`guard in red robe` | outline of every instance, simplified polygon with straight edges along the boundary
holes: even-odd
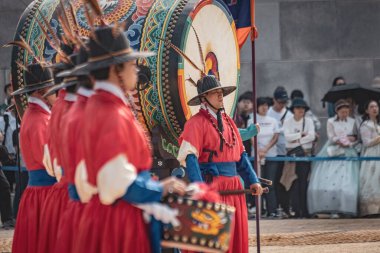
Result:
[[[184,195],[185,185],[181,181],[171,178],[159,182],[152,180],[149,171],[152,164],[152,157],[147,138],[141,126],[135,118],[125,97],[126,91],[135,89],[137,81],[136,59],[152,55],[147,52],[134,52],[123,32],[113,27],[101,27],[96,29],[90,37],[89,46],[89,62],[84,66],[95,80],[95,94],[88,99],[84,114],[83,135],[82,140],[84,158],[88,174],[88,180],[90,184],[96,186],[98,193],[92,197],[89,203],[85,207],[79,225],[73,252],[90,252],[147,253],[153,250],[150,245],[148,226],[143,216],[143,211],[149,214],[153,214],[155,218],[166,218],[177,219],[167,210],[163,211],[163,207],[158,203],[168,191]]]
[[[223,112],[223,97],[234,91],[236,87],[222,87],[220,83],[215,77],[210,75],[202,77],[197,83],[197,87],[198,95],[188,102],[189,106],[201,105],[199,112],[188,120],[185,125],[184,131],[180,137],[180,146],[178,158],[181,164],[185,166],[188,177],[191,182],[205,182],[210,184],[211,189],[216,191],[239,190],[244,189],[240,177],[258,194],[262,194],[262,189],[246,153],[238,130],[232,119],[228,115]],[[232,230],[233,232],[229,253],[248,253],[248,222],[246,202],[244,195],[226,195],[220,197],[223,203],[236,207],[235,218],[235,224]]]
[[[56,181],[54,177],[49,176],[43,163],[43,150],[46,143],[46,135],[47,127],[51,112],[49,107],[54,101],[55,95],[46,98],[42,98],[48,88],[54,85],[54,81],[52,73],[48,68],[43,68],[38,64],[33,64],[28,66],[24,74],[26,83],[24,87],[14,92],[14,96],[24,94],[28,94],[28,107],[25,112],[22,119],[20,131],[20,144],[21,152],[29,174],[29,178],[28,185],[22,196],[19,207],[16,226],[13,239],[12,252],[19,253],[35,253],[39,252],[37,248],[38,241],[40,234],[39,222],[42,215],[42,206],[51,187]]]
[[[69,200],[68,193],[68,183],[62,167],[62,147],[68,144],[62,138],[63,128],[65,124],[64,120],[64,116],[69,110],[76,99],[76,92],[77,78],[73,77],[66,77],[61,84],[51,88],[45,95],[48,95],[54,93],[59,90],[61,94],[65,94],[63,98],[61,97],[59,101],[53,106],[51,118],[48,126],[50,135],[50,139],[48,144],[48,148],[51,152],[51,159],[53,163],[53,172],[58,182],[52,187],[47,196],[43,206],[44,218],[40,220],[40,229],[41,238],[39,242],[39,252],[53,252],[56,244],[57,236],[60,220]],[[66,90],[63,93],[62,90]]]
[[[68,184],[69,201],[63,213],[61,218],[54,252],[59,253],[63,253],[72,252],[73,243],[77,235],[77,229],[82,212],[84,207],[84,203],[87,203],[92,194],[91,190],[92,188],[87,187],[90,191],[83,189],[77,190],[75,186],[76,167],[81,167],[82,171],[78,170],[78,173],[83,172],[84,167],[84,162],[82,148],[79,141],[83,135],[84,113],[88,98],[93,94],[92,83],[88,76],[84,76],[79,73],[78,80],[79,88],[77,92],[77,99],[67,113],[63,116],[62,125],[62,142],[67,143],[60,148],[62,149],[61,163],[64,169],[64,176]],[[87,61],[87,53],[83,47],[78,55],[77,66]],[[78,74],[75,68],[66,73],[67,76],[74,76]],[[76,177],[80,177],[79,173]]]

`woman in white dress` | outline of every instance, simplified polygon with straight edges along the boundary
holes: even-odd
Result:
[[[319,161],[313,163],[308,192],[308,207],[310,214],[315,215],[325,213],[330,214],[332,218],[339,218],[342,214],[350,216],[357,216],[357,210],[359,183],[359,169],[360,163],[357,161],[350,161],[339,160],[335,161]],[[349,116],[350,108],[350,104],[344,100],[338,100],[335,105],[335,110],[337,115],[329,119],[327,123],[327,129],[328,141],[317,156],[324,157],[328,156],[333,157],[343,156],[348,157],[358,157],[357,153],[354,147],[357,142],[357,133],[355,125],[355,120]]]
[[[360,205],[360,216],[380,215],[380,161],[368,160],[370,161],[362,161],[360,172],[360,193],[359,197]],[[377,101],[371,101],[365,107],[366,111],[360,128],[361,137],[363,142],[363,147],[362,156],[375,157],[380,157],[380,126],[379,107]]]

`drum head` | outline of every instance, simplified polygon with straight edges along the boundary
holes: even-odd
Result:
[[[221,5],[215,4],[207,4],[196,9],[190,22],[192,27],[188,29],[187,34],[184,39],[184,50],[185,54],[190,56],[197,65],[202,66],[205,62],[205,70],[206,74],[213,74],[218,78],[223,86],[238,86],[239,80],[239,48],[236,39],[234,24],[229,18],[225,10]],[[189,82],[184,80],[191,78],[196,82],[200,77],[200,73],[191,66],[189,62],[185,61],[179,63],[178,70],[179,80],[178,84],[180,97],[182,98],[181,103],[183,109],[187,120],[199,111],[199,106],[188,106],[187,101],[197,95],[198,95],[196,87]],[[226,113],[232,115],[234,107],[237,91],[236,91],[224,98],[224,102]],[[199,49],[196,36],[198,36],[201,47]],[[200,55],[203,56],[201,61]]]
[[[149,68],[151,76],[151,81],[144,90],[133,90],[129,94],[139,121],[146,131],[151,133],[156,126],[161,129],[162,148],[174,158],[178,150],[178,139],[186,122],[190,117],[198,112],[199,107],[189,107],[186,102],[197,94],[196,87],[190,82],[185,80],[190,78],[196,82],[200,77],[200,72],[192,66],[175,52],[165,41],[171,43],[188,55],[195,64],[205,72],[217,76],[223,86],[238,86],[240,69],[239,60],[239,49],[236,37],[234,20],[223,0],[148,0],[103,0],[98,1],[103,11],[103,20],[110,24],[116,23],[122,23],[132,48],[139,51],[153,51],[157,55],[138,61]],[[62,10],[60,0],[35,0],[22,16],[18,25],[14,40],[20,40],[21,35],[31,47],[37,58],[55,63],[61,61],[59,57],[36,20],[43,24],[41,13],[50,25],[58,37],[62,38],[63,30],[58,18]],[[77,31],[80,36],[89,36],[90,30],[83,5],[81,0],[63,0],[65,13],[72,29]],[[17,62],[27,65],[35,61],[24,49],[14,47],[12,54],[12,78],[14,91],[24,86],[24,78],[22,68],[15,63]],[[225,97],[224,103],[227,114],[232,115],[236,102],[237,91]],[[16,101],[18,111],[21,116],[27,105],[26,96],[18,96]],[[95,19],[95,24],[99,24],[101,20]]]

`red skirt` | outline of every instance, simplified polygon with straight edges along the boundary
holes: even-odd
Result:
[[[54,253],[65,253],[72,252],[74,240],[76,239],[78,226],[80,219],[84,209],[85,205],[79,201],[69,200],[67,208],[64,212],[60,222],[55,250]]]
[[[104,205],[100,203],[98,196],[94,196],[91,200],[85,207],[78,228],[78,236],[74,243],[74,249],[72,252],[84,253],[82,252],[101,253],[108,253],[112,252],[117,253],[150,253],[151,250],[149,238],[148,227],[143,218],[142,211],[122,200],[119,200],[112,205]]]
[[[248,253],[249,249],[248,242],[248,219],[245,195],[225,195],[221,197],[221,202],[236,208],[234,226],[231,230],[231,240],[229,250],[226,252],[231,253]],[[231,177],[221,176],[213,177],[213,181],[210,186],[211,189],[216,191],[233,190],[244,189],[238,176]],[[181,253],[189,253],[192,251],[186,251],[182,250]]]
[[[41,215],[42,206],[52,186],[28,186],[22,195],[19,207],[15,230],[13,239],[12,252],[17,253],[38,253],[38,240],[40,233],[39,223]]]
[[[56,242],[60,219],[66,207],[69,200],[68,193],[68,184],[61,181],[53,185],[53,186],[49,192],[43,205],[43,210],[42,215],[40,221],[40,235],[41,235],[38,246],[39,252],[54,252]]]

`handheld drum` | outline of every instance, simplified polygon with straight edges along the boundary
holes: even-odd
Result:
[[[224,204],[215,203],[174,196],[169,196],[166,200],[166,202],[171,208],[178,209],[179,213],[178,217],[177,217],[181,224],[180,227],[176,227],[164,226],[162,246],[166,247],[203,252],[218,253],[226,252],[228,250],[231,237],[231,229],[234,223],[234,218],[235,208]]]

